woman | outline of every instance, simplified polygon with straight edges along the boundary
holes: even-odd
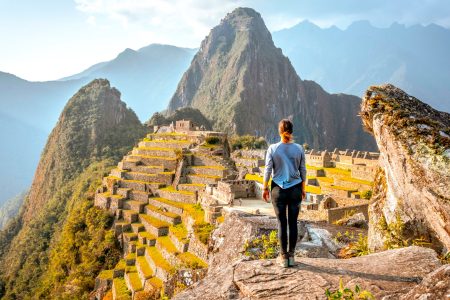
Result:
[[[268,184],[270,176],[272,176],[271,191],[272,202],[278,222],[278,236],[281,247],[281,252],[278,261],[282,267],[293,266],[295,262],[294,257],[294,253],[298,235],[297,226],[297,221],[300,208],[301,200],[305,198],[305,186],[306,178],[305,155],[302,147],[292,141],[293,125],[289,119],[284,119],[279,122],[279,133],[282,140],[275,144],[270,145],[267,151],[266,157],[264,177],[264,187],[263,198],[267,203],[269,200],[269,191]],[[287,232],[288,225],[289,227],[289,239]]]

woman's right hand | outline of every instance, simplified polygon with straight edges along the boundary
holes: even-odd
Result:
[[[269,200],[270,196],[269,191],[268,189],[264,189],[263,194],[263,198],[265,202],[269,202]]]

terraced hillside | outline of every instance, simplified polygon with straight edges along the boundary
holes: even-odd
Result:
[[[214,226],[205,220],[205,212],[200,203],[198,195],[208,183],[213,183],[232,174],[228,161],[226,147],[226,136],[222,135],[219,139],[215,138],[217,145],[211,145],[205,142],[205,135],[170,132],[172,133],[150,134],[133,149],[103,181],[102,185],[96,192],[95,205],[108,210],[115,216],[113,228],[123,250],[123,258],[113,270],[102,271],[96,280],[96,291],[103,290],[103,296],[108,289],[114,299],[156,298],[162,295],[170,296],[203,277],[207,271],[207,244],[210,233]]]

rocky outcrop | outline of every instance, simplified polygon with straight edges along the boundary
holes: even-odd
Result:
[[[353,288],[357,284],[363,289],[370,291],[377,299],[386,296],[396,299],[413,288],[429,273],[441,265],[434,250],[414,246],[406,248],[391,250],[366,256],[343,260],[320,258],[296,258],[297,265],[292,268],[284,269],[278,266],[274,260],[238,261],[224,265],[191,288],[177,295],[174,299],[300,299],[325,299],[325,292],[326,288],[334,290],[338,288],[341,278],[345,286]]]
[[[168,115],[181,107],[196,107],[208,118],[214,122],[214,129],[239,134],[250,134],[264,136],[270,143],[278,139],[277,124],[280,119],[289,117],[294,120],[295,139],[301,143],[306,142],[315,148],[330,148],[377,149],[373,138],[363,131],[358,114],[360,99],[354,96],[339,94],[330,95],[314,82],[300,80],[290,62],[274,44],[271,35],[259,13],[249,8],[238,8],[225,17],[218,26],[214,27],[202,43],[188,70],[184,74],[173,97],[170,102],[167,111]]]
[[[406,294],[401,296],[399,300],[424,299],[448,299],[450,296],[450,265],[447,264],[439,268],[428,275],[424,278],[422,282]]]
[[[376,176],[374,193],[370,207],[369,234],[369,244],[372,249],[377,250],[384,248],[393,242],[408,244],[419,242],[431,243],[432,247],[439,251],[449,251],[450,245],[450,114],[438,111],[391,85],[371,86],[367,91],[362,103],[361,114],[365,127],[374,135],[380,151],[380,163],[381,169]],[[397,240],[392,242],[393,236]]]

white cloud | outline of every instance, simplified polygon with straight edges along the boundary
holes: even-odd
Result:
[[[207,1],[199,0],[88,0],[74,0],[76,4],[77,9],[91,16],[97,16],[96,23],[100,25],[101,23],[100,19],[107,20],[116,20],[125,28],[132,30],[137,30],[146,32],[157,40],[153,42],[170,42],[178,45],[182,44],[197,47],[200,40],[204,38],[212,27],[218,24],[221,18],[240,4],[244,0],[233,0],[229,1],[211,0]]]

